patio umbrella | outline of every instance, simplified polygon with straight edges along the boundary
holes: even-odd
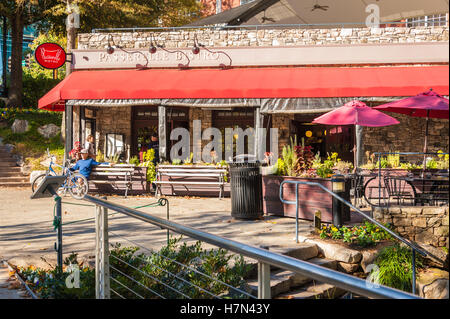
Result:
[[[396,119],[381,112],[375,110],[369,107],[364,103],[358,100],[354,100],[334,110],[320,116],[312,121],[312,123],[331,125],[357,125],[371,127],[379,127],[397,124],[400,123]],[[355,137],[354,158],[356,169],[356,139]]]
[[[415,117],[426,117],[425,135],[424,148],[424,153],[427,153],[428,146],[427,144],[428,134],[429,118],[449,119],[449,100],[443,97],[430,89],[429,91],[421,93],[417,95],[374,107],[374,109],[397,113]]]

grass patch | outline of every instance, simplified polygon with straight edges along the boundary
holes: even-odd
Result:
[[[0,119],[3,123],[7,123],[7,127],[0,129],[0,137],[2,137],[4,144],[11,144],[15,146],[14,153],[22,155],[25,163],[31,165],[33,170],[38,169],[47,169],[40,164],[41,161],[46,159],[46,151],[48,147],[51,154],[56,155],[59,162],[62,161],[64,153],[64,144],[62,143],[60,134],[50,139],[44,137],[36,131],[41,126],[49,124],[61,125],[62,117],[62,113],[58,112],[53,112],[31,109],[0,108]],[[27,120],[29,124],[29,130],[24,133],[12,133],[11,126],[16,119]]]
[[[402,246],[398,243],[394,245],[386,247],[380,251],[374,262],[379,268],[379,275],[378,279],[380,284],[395,288],[409,292],[412,290],[412,253],[409,247]],[[419,269],[423,268],[424,266],[422,257],[421,257],[416,254],[416,276]]]

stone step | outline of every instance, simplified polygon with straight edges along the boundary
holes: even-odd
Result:
[[[271,272],[271,296],[273,297],[290,291],[295,288],[299,287],[308,283],[312,281],[312,278],[287,270],[279,270]],[[318,258],[313,258],[306,261],[319,266],[320,266],[336,270],[337,265],[336,261],[328,259]],[[258,290],[258,280],[253,279],[247,282],[248,291],[253,295],[257,296]]]
[[[21,172],[21,168],[19,167],[9,167],[11,168],[4,167],[0,167],[0,177],[15,176],[23,176],[23,174]]]
[[[309,284],[299,289],[285,293],[275,297],[275,299],[334,299],[338,298],[346,293],[346,291],[342,289],[329,284],[321,283],[314,281]]]
[[[28,181],[27,183],[21,182],[0,182],[0,187],[30,187],[31,185]]]
[[[10,159],[6,160],[0,161],[0,166],[17,166],[16,164],[16,160],[12,159]]]
[[[0,175],[0,183],[5,182],[18,182],[29,183],[29,178],[25,176],[17,176],[1,177]]]
[[[307,243],[300,243],[295,246],[286,247],[282,246],[270,246],[269,251],[292,257],[298,259],[303,260],[307,260],[318,256],[318,249],[315,244]],[[257,267],[258,263],[253,259],[244,257],[245,261],[252,267],[247,277],[247,279],[257,278]],[[271,271],[279,270],[278,268],[271,265],[270,267]]]
[[[7,154],[0,154],[0,161],[8,160],[12,160],[16,161],[15,160],[11,155]]]

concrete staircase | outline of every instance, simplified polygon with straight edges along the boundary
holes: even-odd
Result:
[[[332,285],[315,281],[310,278],[304,276],[290,271],[278,269],[271,266],[271,297],[274,299],[334,299],[342,297],[347,292]],[[325,258],[318,257],[319,253],[316,245],[309,243],[303,243],[294,248],[283,251],[278,251],[270,250],[318,265],[330,269],[337,270],[337,261]],[[258,288],[257,271],[253,271],[251,276],[247,281],[247,289],[252,295],[257,296]]]
[[[0,145],[0,187],[30,187],[29,178],[21,174],[21,168],[16,165],[16,161],[6,149],[5,146]]]

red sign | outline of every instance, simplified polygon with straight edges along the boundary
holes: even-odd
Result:
[[[36,48],[35,53],[35,58],[39,65],[45,68],[50,69],[55,69],[59,68],[65,64],[66,60],[66,54],[64,50],[60,45],[53,43],[43,43]]]

